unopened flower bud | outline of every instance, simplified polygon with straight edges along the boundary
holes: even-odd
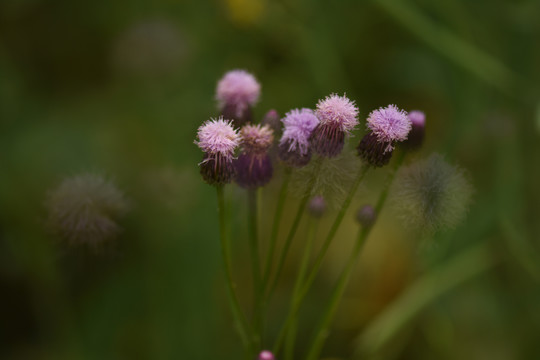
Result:
[[[411,150],[415,150],[421,147],[424,139],[425,133],[425,113],[416,110],[409,112],[408,116],[412,124],[411,132],[410,130],[407,140],[403,141],[402,146],[406,149]]]
[[[271,109],[266,113],[261,122],[262,125],[267,125],[273,130],[274,136],[278,136],[281,132],[282,125],[280,119],[279,115],[277,111],[273,109]]]
[[[370,227],[375,223],[376,219],[376,212],[372,205],[365,205],[358,209],[358,210],[356,214],[356,218],[357,222],[365,228],[369,228]]]
[[[308,205],[308,210],[311,216],[316,217],[314,218],[319,218],[323,216],[327,208],[326,203],[323,196],[318,195],[318,196],[313,197],[310,201]]]

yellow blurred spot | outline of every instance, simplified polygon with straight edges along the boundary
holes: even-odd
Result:
[[[226,5],[230,19],[235,23],[239,25],[251,25],[257,22],[257,21],[261,16],[265,8],[266,0],[225,0]]]

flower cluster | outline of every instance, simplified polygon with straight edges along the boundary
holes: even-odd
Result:
[[[199,129],[196,143],[204,153],[199,169],[205,181],[218,187],[223,252],[227,283],[237,327],[245,341],[249,357],[261,360],[272,360],[278,355],[284,337],[290,334],[294,340],[296,327],[291,325],[298,316],[299,309],[345,216],[368,170],[388,165],[396,149],[401,152],[390,175],[390,180],[381,184],[381,192],[375,206],[368,204],[356,210],[355,218],[360,228],[358,237],[337,283],[343,285],[350,277],[354,262],[358,258],[364,242],[377,222],[393,183],[397,189],[393,193],[401,212],[414,222],[431,231],[453,227],[463,218],[470,198],[471,188],[460,171],[449,165],[438,156],[406,166],[402,171],[396,171],[410,151],[419,149],[423,143],[426,118],[422,111],[406,112],[393,104],[371,111],[365,120],[366,132],[354,150],[344,150],[348,140],[359,124],[359,110],[354,101],[343,95],[331,94],[320,100],[313,108],[301,107],[290,110],[280,119],[277,110],[269,110],[258,122],[252,111],[260,95],[260,86],[254,76],[242,70],[235,70],[226,74],[218,83],[216,96],[222,117],[204,122]],[[229,261],[225,210],[222,186],[233,181],[248,192],[249,215],[246,220],[248,224],[253,286],[253,324],[248,324],[237,299]],[[291,244],[298,241],[296,234],[304,212],[309,216],[311,227],[306,240],[303,258],[300,264],[290,309],[272,352],[262,349],[262,325],[265,321],[265,306],[270,300],[282,272]],[[264,262],[261,257],[258,223],[258,198],[256,190],[267,185],[274,175],[274,169],[280,167],[284,170],[275,172],[283,178],[278,198]],[[337,303],[343,294],[344,286],[335,286],[323,321],[315,329],[314,343],[309,346],[308,359],[317,359],[328,330],[328,322]],[[280,225],[289,189],[299,197],[298,207],[284,241],[279,241]],[[321,246],[314,256],[311,252],[317,245],[315,225],[323,225],[321,218],[329,214],[333,206],[340,208]],[[280,247],[279,257],[274,256]]]

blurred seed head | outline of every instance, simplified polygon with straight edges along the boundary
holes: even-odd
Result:
[[[315,174],[316,166],[314,161],[305,166],[293,172],[290,189],[291,194],[300,197],[307,191],[311,179],[315,175],[315,180],[312,192],[308,195],[311,197],[319,195],[323,196],[328,206],[333,207],[342,203],[361,165],[361,163],[353,152],[346,151],[333,159],[321,159],[320,170]]]
[[[367,228],[371,227],[375,222],[376,220],[376,214],[377,216],[375,209],[370,205],[365,205],[358,209],[358,210],[356,214],[356,219],[357,221],[362,227]]]
[[[323,196],[319,195],[314,197],[310,200],[310,201],[308,205],[308,211],[311,216],[315,218],[319,218],[323,216],[327,208],[326,203]]]
[[[470,205],[473,189],[462,170],[447,163],[441,155],[433,154],[429,158],[414,163],[400,170],[395,182],[394,195],[394,204],[401,216],[407,223],[417,226],[426,232],[431,233],[442,230],[455,228],[464,218]]]
[[[82,174],[64,180],[57,188],[49,192],[45,203],[48,214],[48,223],[52,230],[71,244],[80,244],[95,247],[109,240],[113,239],[122,231],[116,221],[125,214],[129,208],[128,203],[123,193],[111,182],[98,175],[90,174]]]

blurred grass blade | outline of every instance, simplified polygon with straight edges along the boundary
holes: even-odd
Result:
[[[440,296],[469,279],[493,266],[495,262],[484,244],[473,247],[465,251],[421,277],[379,315],[356,340],[355,358],[374,354],[385,345],[410,321],[426,306]]]
[[[449,59],[467,70],[479,78],[508,95],[517,95],[513,92],[519,89],[519,85],[520,81],[518,75],[497,59],[474,45],[459,37],[447,29],[439,25],[435,22],[429,19],[411,5],[401,0],[375,0],[375,3],[398,22],[406,28],[418,38]]]
[[[500,222],[503,233],[510,251],[516,260],[523,268],[536,282],[540,282],[540,265],[538,253],[534,247],[528,242],[526,238],[518,229],[516,225],[509,220],[507,215],[500,214]]]

